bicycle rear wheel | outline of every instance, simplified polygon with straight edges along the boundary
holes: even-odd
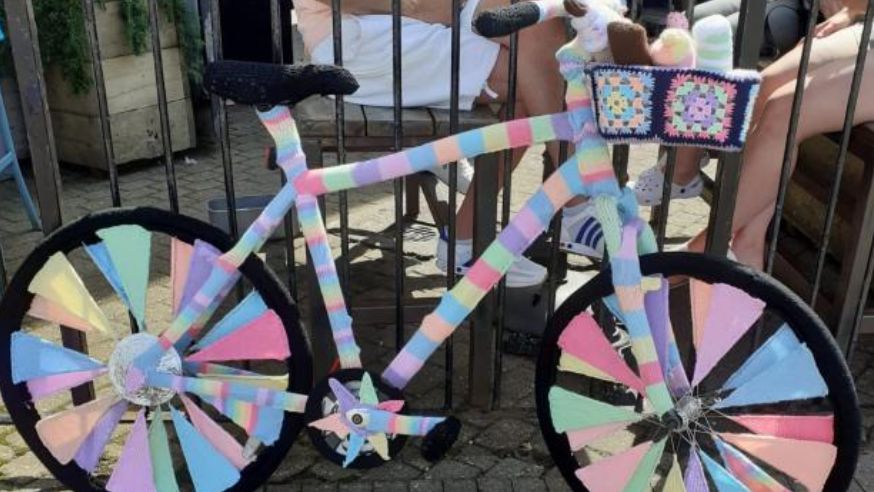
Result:
[[[663,253],[641,257],[643,275],[662,277],[661,288],[646,293],[644,307],[656,350],[649,362],[639,364],[629,348],[632,342],[619,312],[608,270],[577,290],[556,312],[545,335],[537,369],[536,394],[539,423],[552,457],[573,490],[753,491],[800,490],[847,490],[858,458],[861,420],[851,376],[836,344],[820,320],[799,298],[769,277],[723,259],[688,253]],[[640,371],[660,371],[671,393],[673,408],[660,414],[647,398]]]
[[[29,255],[13,279],[0,306],[0,378],[0,390],[15,427],[38,458],[66,486],[77,491],[177,490],[181,489],[250,491],[266,481],[283,459],[303,426],[303,416],[230,399],[223,393],[201,399],[169,389],[153,388],[132,391],[125,388],[125,373],[135,356],[151,345],[194,295],[208,276],[218,255],[232,246],[224,232],[194,219],[151,208],[113,210],[86,216],[51,235]],[[194,338],[170,348],[160,362],[159,370],[196,378],[201,385],[215,387],[230,382],[307,394],[311,384],[310,360],[297,309],[281,284],[260,259],[252,254],[241,267],[240,296],[229,289],[216,312]],[[66,333],[87,341],[87,354],[63,347],[58,325],[73,328]],[[90,388],[94,398],[88,401],[70,397],[70,388]]]

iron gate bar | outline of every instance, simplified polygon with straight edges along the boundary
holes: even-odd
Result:
[[[867,294],[871,285],[872,279],[874,275],[874,242],[871,242],[870,247],[867,251],[867,262],[864,279],[860,290],[861,296],[858,303],[855,304],[855,310],[851,325],[849,329],[845,329],[843,324],[839,325],[839,329],[836,336],[839,347],[843,350],[848,363],[851,364],[853,354],[858,338],[866,307]],[[869,193],[866,202],[870,204],[874,201],[874,194]],[[871,5],[869,4],[868,14],[870,14],[871,10]],[[869,168],[868,172],[873,172]]]
[[[404,237],[403,190],[404,177],[393,180],[394,216],[394,251],[395,331],[396,351],[400,351],[405,340],[404,317],[404,292],[405,286],[404,253]],[[400,0],[392,0],[391,6],[392,22],[392,66],[393,76],[392,81],[393,103],[393,150],[397,152],[402,150],[403,131],[402,124],[403,95],[402,90],[403,75],[402,70],[402,35],[401,22],[402,8]]]
[[[664,251],[672,194],[673,180],[675,173],[677,158],[677,146],[665,146],[665,167],[663,171],[663,180],[660,204],[656,207],[652,207],[651,212],[650,223],[655,226],[655,230],[657,246],[659,251]],[[687,0],[685,8],[685,14],[690,27],[693,23],[695,1],[691,0]],[[657,162],[662,157],[658,156]]]
[[[816,23],[816,15],[811,15],[808,23],[807,34],[804,39],[794,92],[786,138],[778,188],[778,194],[774,209],[774,215],[769,229],[771,238],[768,248],[765,269],[768,274],[772,273],[777,250],[777,246],[784,205],[792,170],[792,163],[797,153],[797,130],[800,113],[806,86],[806,79],[809,67],[809,61]],[[820,0],[812,0],[811,12],[818,12]]]
[[[855,63],[855,68],[848,97],[832,188],[828,203],[826,216],[820,241],[812,288],[809,302],[814,311],[816,306],[816,297],[821,285],[822,275],[831,235],[831,231],[837,206],[838,195],[841,188],[841,181],[847,158],[850,138],[855,118],[855,112],[866,62],[874,12],[874,0],[870,0],[866,12],[861,40]]]
[[[451,56],[449,124],[449,134],[454,135],[458,133],[459,127],[460,53],[460,24],[461,4],[460,0],[451,0]],[[456,262],[456,245],[457,239],[456,224],[457,202],[457,163],[451,163],[449,167],[449,179],[447,235],[447,290],[452,289],[456,282],[455,268]],[[444,407],[448,409],[452,408],[453,402],[454,343],[454,335],[450,335],[445,341],[445,366]]]
[[[56,148],[48,105],[36,24],[32,4],[29,0],[4,0],[8,34],[12,51],[15,71],[22,101],[22,109],[29,147],[44,235],[48,235],[62,225],[61,184]],[[61,326],[61,338],[64,347],[87,353],[87,340],[83,332]],[[89,384],[72,389],[73,403],[81,404],[94,399],[93,385]]]
[[[673,146],[669,146],[665,148],[666,164],[663,173],[663,181],[660,205],[652,208],[652,213],[650,223],[655,225],[655,229],[657,245],[659,251],[663,251],[665,244],[667,226],[670,208],[670,204],[677,157],[677,147]]]
[[[857,206],[864,212],[856,216],[851,227],[860,231],[857,236],[862,239],[857,244],[851,244],[849,251],[844,254],[842,261],[854,265],[866,265],[864,272],[857,268],[850,268],[848,274],[842,276],[843,289],[839,290],[834,305],[839,307],[834,319],[837,329],[835,337],[839,346],[844,352],[849,362],[866,309],[867,294],[871,284],[871,273],[874,268],[874,212],[874,166],[864,166],[862,182],[866,183],[864,195],[857,197]]]
[[[717,185],[714,189],[708,226],[706,250],[718,256],[726,256],[732,233],[732,224],[742,160],[742,152],[734,152],[720,154],[716,180]],[[759,58],[759,52],[764,32],[764,19],[766,0],[742,0],[739,21],[739,29],[735,52],[736,61],[735,65],[744,68],[755,69]]]
[[[348,192],[344,190],[338,193],[338,204],[340,224],[341,248],[341,254],[338,266],[341,288],[345,294],[347,307],[352,307],[352,301],[349,286],[349,275],[350,261],[349,257],[348,208]],[[334,99],[335,103],[335,122],[337,138],[337,164],[346,163],[345,120],[344,95],[336,95]],[[334,61],[337,66],[343,66],[342,25],[342,0],[332,0],[332,9],[333,51]]]
[[[171,210],[175,213],[179,213],[179,204],[171,137],[163,64],[163,60],[158,13],[157,0],[147,0],[149,8],[149,28],[151,35],[152,52],[154,64],[161,139],[168,191]]]
[[[290,211],[283,217],[284,247],[284,262],[286,270],[287,284],[293,300],[298,302],[298,293],[296,273],[296,256],[294,246],[294,213]],[[273,63],[282,65],[285,61],[285,54],[283,22],[284,18],[279,0],[270,0],[271,46]],[[278,172],[281,187],[286,184],[287,180],[284,172]],[[293,57],[293,50],[290,55]]]
[[[94,5],[94,0],[82,0],[83,17],[89,45],[94,85],[98,107],[98,114],[100,125],[100,136],[103,149],[103,159],[109,176],[111,201],[113,207],[121,207],[121,199],[118,174],[114,153],[105,87],[105,82],[102,67],[102,57],[99,44],[99,38],[96,28]],[[131,333],[136,333],[141,329],[132,313],[128,310],[128,316]]]
[[[506,276],[502,276],[497,286],[497,315],[495,335],[494,380],[491,408],[499,408],[501,400],[503,365],[503,338],[507,313],[506,308]],[[512,33],[509,37],[509,56],[507,94],[504,119],[511,122],[516,116],[516,110],[518,58],[518,40],[519,35],[518,31]],[[509,223],[511,212],[512,179],[513,169],[513,149],[508,149],[503,154],[503,183],[501,217],[501,230],[505,229]],[[511,0],[510,4],[514,4],[518,0]]]
[[[121,200],[118,175],[113,146],[106,93],[99,39],[95,23],[94,0],[82,0],[86,33],[88,37],[94,82],[100,125],[100,134],[103,151],[104,163],[108,173],[112,206],[117,207],[121,206]]]
[[[221,154],[226,200],[228,207],[228,217],[230,237],[234,240],[238,239],[238,225],[232,161],[226,108],[222,99],[211,93],[210,100],[213,129],[219,144]],[[222,59],[221,22],[219,4],[218,0],[205,0],[201,5],[203,11],[204,41],[207,62],[214,62]]]

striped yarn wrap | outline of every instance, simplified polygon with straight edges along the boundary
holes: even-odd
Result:
[[[424,436],[429,432],[437,425],[446,419],[442,417],[416,416],[404,415],[374,408],[367,408],[367,414],[368,418],[366,428],[369,433],[377,433],[382,432],[390,434],[397,434],[411,436]]]
[[[296,201],[299,222],[309,250],[328,317],[341,365],[344,368],[361,368],[360,349],[356,343],[352,327],[352,319],[349,315],[340,281],[317,199],[310,195],[299,195]]]
[[[596,204],[597,216],[603,227],[611,264],[612,276],[615,291],[631,341],[631,348],[637,362],[639,375],[646,386],[646,394],[659,415],[673,408],[673,402],[665,382],[652,336],[644,305],[644,296],[638,251],[638,232],[645,226],[640,219],[629,220],[621,230],[621,241],[617,250],[613,249],[619,236],[619,221],[615,206],[609,207],[600,199]]]
[[[186,393],[195,394],[206,399],[228,400],[249,403],[259,407],[266,407],[296,413],[304,413],[308,395],[285,392],[243,383],[216,379],[198,378],[182,376],[156,371],[150,371],[147,376],[147,383],[151,386],[173,390],[177,393]]]
[[[296,176],[292,181],[298,194],[316,196],[370,185],[428,170],[453,162],[465,157],[469,158],[505,149],[523,147],[556,140],[573,141],[575,135],[573,120],[580,118],[572,113],[561,113],[499,123],[464,132],[392,154],[364,161],[333,166],[328,168],[309,170]]]

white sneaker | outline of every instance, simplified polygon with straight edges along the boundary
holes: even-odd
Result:
[[[456,165],[457,169],[457,174],[456,178],[457,186],[457,191],[462,194],[467,194],[474,175],[474,169],[468,159],[460,159]],[[449,173],[451,164],[437,167],[428,171],[434,175],[439,180],[449,187],[450,179]]]
[[[563,214],[560,235],[560,249],[566,252],[590,257],[596,259],[603,259],[605,248],[603,230],[595,215],[594,205],[590,202],[574,207],[566,208]]]
[[[663,155],[655,166],[647,169],[640,173],[637,181],[628,183],[634,190],[639,204],[645,206],[656,206],[661,203],[664,180],[664,168],[666,164],[666,155]],[[696,175],[692,181],[684,185],[678,185],[672,182],[671,193],[671,199],[691,199],[701,195],[704,183],[700,175]],[[698,165],[702,167],[709,162],[709,156],[705,154]]]
[[[519,288],[536,286],[544,283],[547,273],[546,268],[523,256],[515,261],[506,275],[506,284],[508,288]],[[474,262],[472,240],[456,240],[455,275],[465,275]],[[439,270],[446,273],[448,268],[448,240],[445,234],[441,231],[437,246],[436,259],[436,265]]]

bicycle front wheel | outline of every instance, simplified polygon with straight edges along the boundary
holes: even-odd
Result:
[[[724,259],[689,253],[662,253],[641,257],[642,274],[660,279],[660,289],[646,292],[642,311],[649,322],[655,352],[639,362],[630,348],[641,334],[629,335],[607,270],[575,292],[557,311],[544,338],[537,370],[536,397],[540,426],[552,457],[573,490],[612,491],[707,491],[847,490],[857,461],[861,431],[860,415],[851,376],[838,348],[822,322],[799,298],[769,277]],[[641,373],[658,370],[668,387],[673,408],[660,413],[648,398]]]
[[[151,208],[113,210],[86,216],[51,235],[29,255],[11,282],[0,307],[0,380],[3,400],[19,433],[36,456],[64,485],[76,491],[253,490],[267,480],[285,456],[303,426],[303,416],[232,399],[220,390],[225,382],[307,394],[311,384],[310,353],[300,328],[298,311],[281,284],[258,257],[251,255],[240,268],[240,280],[217,301],[217,310],[196,335],[169,347],[157,366],[159,371],[186,376],[202,387],[217,389],[214,396],[201,398],[168,388],[128,389],[125,376],[137,355],[148,349],[188,302],[210,302],[195,295],[214,267],[216,258],[232,245],[224,232],[194,219]],[[86,353],[65,347],[71,338],[87,342]],[[62,337],[58,325],[67,327]]]

